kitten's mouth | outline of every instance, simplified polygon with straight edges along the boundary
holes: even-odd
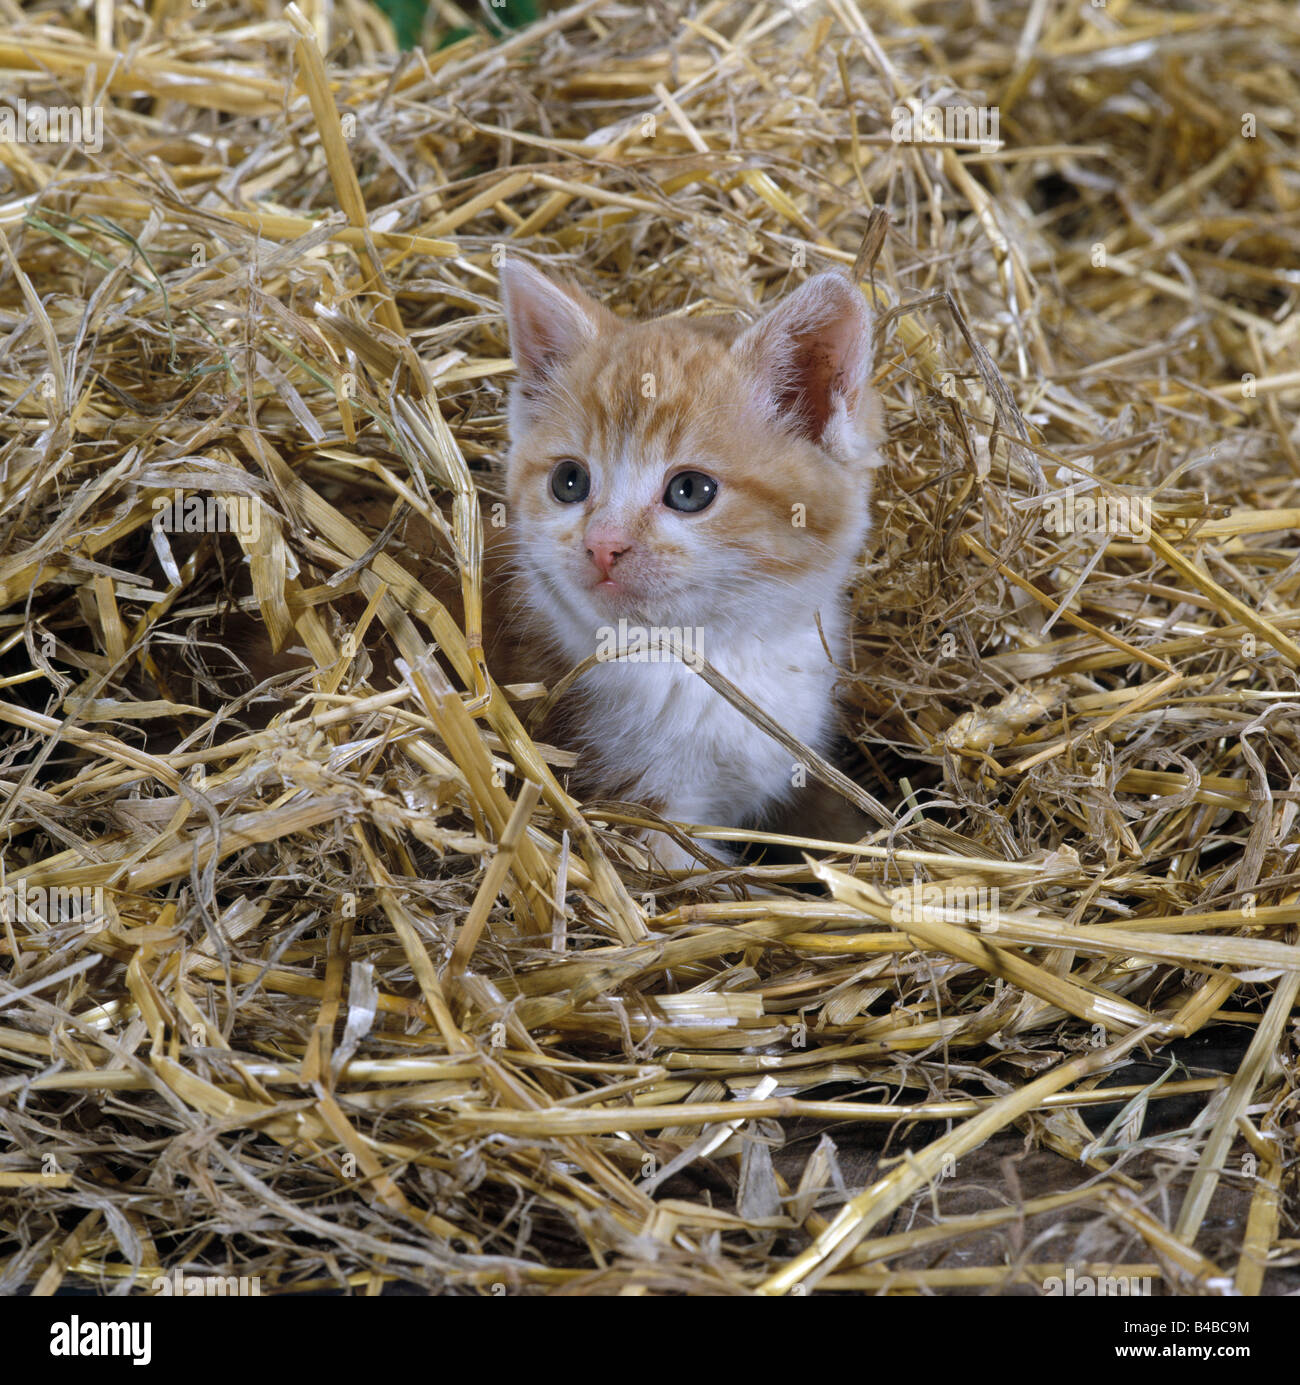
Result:
[[[587,597],[603,605],[607,605],[622,613],[626,613],[629,607],[644,600],[647,594],[646,582],[643,574],[617,567],[605,574],[593,571],[588,572],[582,586]]]
[[[590,591],[609,597],[626,597],[632,594],[627,583],[611,576],[602,579],[592,585]]]

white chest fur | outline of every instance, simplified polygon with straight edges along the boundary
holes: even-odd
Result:
[[[629,797],[665,806],[665,815],[680,821],[737,826],[791,793],[797,770],[791,753],[706,683],[689,665],[649,652],[637,662],[600,662],[582,679],[583,724],[577,729],[584,754],[603,782],[635,784]],[[811,748],[824,750],[833,723],[833,688],[837,676],[810,612],[806,624],[758,633],[737,632],[715,647],[705,640],[698,652],[779,725]],[[826,632],[829,648],[838,651],[841,621],[832,611]]]

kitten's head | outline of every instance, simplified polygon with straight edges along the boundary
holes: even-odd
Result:
[[[833,605],[866,534],[876,410],[871,381],[871,317],[860,291],[845,277],[829,272],[811,278],[752,327],[716,329],[676,321],[624,322],[575,288],[554,283],[520,260],[509,260],[502,274],[503,303],[519,377],[510,396],[507,484],[516,562],[532,601],[580,640],[620,617],[655,625],[770,627]]]

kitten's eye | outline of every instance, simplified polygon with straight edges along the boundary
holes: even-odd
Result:
[[[553,469],[550,479],[550,491],[554,498],[562,503],[577,503],[582,501],[588,496],[590,489],[590,478],[586,469],[578,462],[572,459],[564,459]]]
[[[687,471],[677,475],[670,481],[663,497],[664,503],[668,508],[682,512],[692,513],[702,511],[712,503],[718,492],[718,483],[710,477],[698,471]]]

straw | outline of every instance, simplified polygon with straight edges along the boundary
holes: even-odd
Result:
[[[649,6],[582,0],[503,40],[488,30],[410,56],[357,0],[174,7],[160,28],[108,0],[90,9],[7,10],[0,55],[7,111],[86,103],[103,117],[102,147],[0,138],[0,1238],[0,1292],[148,1291],[159,1274],[256,1275],[265,1294],[313,1290],[683,1294],[1044,1292],[1071,1273],[1169,1294],[1294,1292],[1295,1012],[1300,976],[1300,466],[1295,149],[1300,31],[1283,5],[1031,6],[809,4]],[[510,357],[498,301],[505,254],[570,277],[622,314],[753,315],[822,268],[852,275],[874,309],[882,433],[872,541],[852,574],[852,649],[840,682],[850,753],[810,748],[718,666],[697,673],[805,769],[810,793],[866,815],[859,840],[728,822],[665,824],[748,850],[707,870],[657,872],[640,833],[665,826],[638,803],[576,800],[567,779],[581,752],[537,739],[548,709],[587,674],[502,687],[493,664],[491,529],[500,511]],[[182,493],[249,525],[161,526],[158,510]],[[986,140],[943,126],[945,107],[1000,117]],[[939,111],[939,139],[897,140],[896,124]],[[1013,1170],[1032,1151],[1032,1190]]]

